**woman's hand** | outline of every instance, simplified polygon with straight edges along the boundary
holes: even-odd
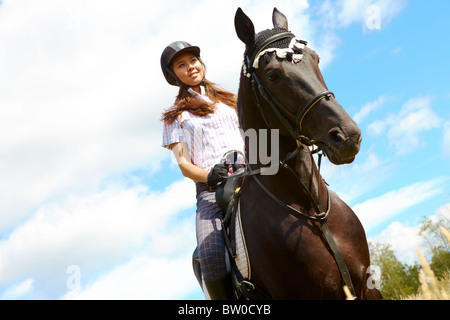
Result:
[[[221,164],[216,164],[211,170],[208,175],[207,180],[207,185],[211,187],[214,186],[228,178],[229,165],[225,163]]]

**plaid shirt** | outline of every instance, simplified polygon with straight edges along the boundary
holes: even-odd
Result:
[[[220,102],[215,105],[215,112],[205,117],[199,117],[194,115],[187,111],[184,111],[179,118],[171,124],[164,123],[162,147],[168,148],[172,143],[185,142],[187,145],[192,163],[198,167],[208,171],[216,164],[221,162],[225,153],[231,150],[237,150],[244,153],[244,143],[243,138],[239,129],[239,121],[235,110]],[[194,95],[198,98],[210,102],[207,96],[190,91]]]

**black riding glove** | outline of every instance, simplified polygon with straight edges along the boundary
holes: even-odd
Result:
[[[216,164],[211,170],[208,175],[207,180],[207,185],[211,187],[212,187],[228,178],[228,172],[229,168],[228,164],[223,163],[225,164]]]

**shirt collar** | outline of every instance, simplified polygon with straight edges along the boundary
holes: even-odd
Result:
[[[205,88],[202,86],[200,86],[200,88],[201,94],[198,93],[191,88],[188,89],[188,92],[194,97],[198,99],[203,99],[203,100],[207,99],[206,93],[205,92]]]

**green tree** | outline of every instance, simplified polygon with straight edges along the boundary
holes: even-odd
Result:
[[[394,253],[389,244],[375,243],[369,243],[371,255],[371,264],[379,267],[381,272],[379,282],[381,283],[376,283],[384,299],[388,300],[397,299],[414,294],[417,292],[420,285],[418,276],[420,267],[419,265],[409,266],[400,262]]]
[[[420,285],[418,276],[421,266],[417,263],[412,266],[400,262],[389,244],[379,243],[369,243],[371,258],[371,264],[380,268],[380,282],[375,284],[381,292],[384,299],[396,299],[417,294]],[[427,259],[431,260],[430,266],[438,280],[445,279],[450,273],[450,243],[441,232],[440,227],[450,230],[450,221],[447,217],[450,209],[450,205],[442,208],[441,213],[432,218],[424,217],[420,226],[419,233],[427,247]]]

